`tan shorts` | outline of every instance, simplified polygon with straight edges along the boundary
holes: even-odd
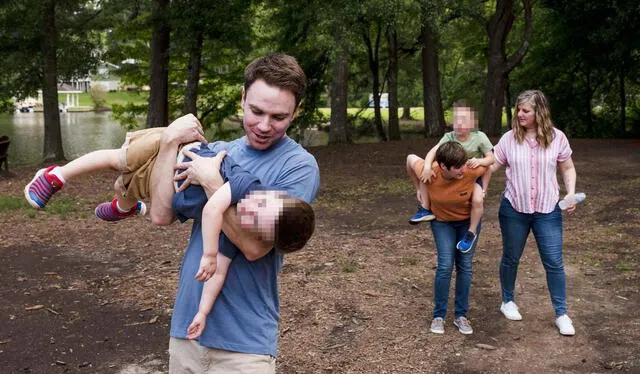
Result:
[[[232,374],[236,373],[251,374],[275,374],[276,366],[276,361],[275,357],[268,355],[251,354],[228,351],[205,347],[201,346],[198,342],[193,340],[179,339],[171,337],[169,344],[169,374],[193,373],[208,374]]]
[[[150,195],[149,183],[152,170],[159,151],[160,138],[164,128],[151,128],[127,133],[124,143],[121,148],[120,165],[122,173],[117,181],[120,191],[123,196],[140,200],[144,200],[149,199]]]

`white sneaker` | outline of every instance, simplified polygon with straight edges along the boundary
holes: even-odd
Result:
[[[503,302],[501,305],[500,310],[504,315],[507,319],[517,321],[522,320],[522,317],[518,310],[518,306],[512,301],[510,301],[506,303]]]
[[[575,335],[575,330],[571,320],[566,313],[558,318],[557,316],[555,323],[558,328],[561,335],[564,335],[571,336]]]

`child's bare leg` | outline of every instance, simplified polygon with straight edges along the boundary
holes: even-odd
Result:
[[[472,233],[476,234],[478,225],[483,215],[484,208],[483,203],[484,199],[482,187],[478,184],[474,182],[474,188],[472,196],[472,203],[470,215],[470,224],[469,229]]]
[[[60,167],[59,171],[65,181],[79,176],[106,169],[117,170],[121,170],[121,163],[120,159],[122,150],[118,149],[110,149],[106,150],[98,150],[84,155]]]
[[[426,184],[420,181],[419,176],[422,172],[422,170],[420,170],[424,164],[424,160],[418,156],[414,154],[407,155],[407,161],[406,166],[407,172],[411,179],[415,189],[417,193],[417,197],[422,207],[429,210],[430,204],[428,193],[428,188]]]
[[[128,197],[123,196],[122,191],[125,189],[119,177],[114,184],[114,188],[117,200],[118,200],[117,204],[118,208],[124,211],[128,211],[132,208],[137,205],[138,201],[139,200]]]

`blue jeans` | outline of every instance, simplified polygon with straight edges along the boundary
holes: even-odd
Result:
[[[526,214],[515,211],[508,199],[503,197],[501,203],[499,211],[499,221],[502,235],[503,247],[503,253],[500,268],[500,278],[502,289],[502,302],[514,301],[514,290],[519,262],[525,246],[529,232],[533,231],[541,259],[546,272],[547,285],[551,296],[551,301],[557,317],[567,313],[565,289],[566,285],[562,256],[563,236],[563,228],[561,211],[557,205],[551,213],[546,214],[540,213]]]
[[[434,220],[430,222],[436,246],[438,262],[434,282],[434,303],[433,318],[444,318],[446,314],[451,279],[454,263],[456,271],[455,296],[455,318],[467,315],[472,276],[472,262],[477,240],[467,254],[461,253],[456,247],[457,243],[469,229],[469,219],[461,221],[452,221],[446,222]],[[480,234],[481,227],[479,223],[476,235]]]

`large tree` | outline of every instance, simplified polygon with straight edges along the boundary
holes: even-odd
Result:
[[[44,140],[43,161],[64,159],[58,103],[57,85],[60,80],[70,80],[84,76],[95,67],[99,56],[96,52],[99,39],[93,30],[96,26],[95,20],[102,10],[87,2],[76,0],[57,1],[53,0],[38,1],[28,0],[0,3],[0,39],[2,47],[0,51],[0,98],[5,99],[15,97],[19,99],[29,96],[36,96],[38,90],[42,90],[44,117]]]
[[[151,51],[150,72],[150,90],[147,120],[147,127],[163,127],[168,125],[168,96],[169,84],[168,80],[170,55],[169,52],[171,28],[169,18],[169,0],[152,0],[152,13],[151,17],[152,23]]]
[[[512,29],[516,17],[514,0],[497,0],[494,11],[487,20],[479,13],[475,14],[476,19],[484,26],[488,37],[487,64],[487,72],[485,84],[482,120],[483,131],[489,135],[495,136],[501,134],[502,122],[502,115],[504,106],[505,92],[510,73],[523,59],[529,48],[532,32],[532,5],[531,0],[522,0],[524,19],[524,29],[519,48],[508,57],[506,48],[508,36]]]

